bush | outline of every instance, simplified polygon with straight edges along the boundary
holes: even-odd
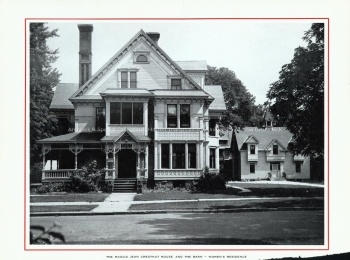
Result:
[[[30,171],[30,183],[41,183],[42,173],[43,166],[42,163],[35,163],[35,164],[31,166]]]
[[[210,173],[208,167],[206,167],[204,172],[200,179],[199,180],[197,185],[197,189],[204,192],[209,191],[221,190],[226,189],[225,181],[224,177],[220,174],[216,173]]]
[[[81,170],[79,170],[74,174],[70,176],[72,183],[71,181],[70,187],[71,191],[80,192],[84,192],[97,191],[100,189],[108,189],[109,185],[105,182],[105,171],[103,170],[99,170],[95,167],[97,167],[97,162],[98,161],[94,160],[87,166],[83,166]]]
[[[36,193],[41,194],[55,192],[63,192],[67,191],[67,187],[65,183],[48,183],[50,184],[45,184],[36,189]]]

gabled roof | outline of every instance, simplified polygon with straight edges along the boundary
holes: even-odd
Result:
[[[205,85],[204,88],[204,90],[214,98],[214,100],[209,107],[210,110],[226,110],[226,106],[225,103],[222,89],[221,85]]]
[[[91,77],[88,81],[75,92],[71,97],[72,98],[82,95],[96,83],[102,79],[104,75],[110,71],[114,66],[114,65],[118,63],[125,54],[129,52],[132,46],[136,44],[140,39],[140,38],[144,38],[153,50],[157,52],[162,59],[178,73],[184,77],[194,89],[202,89],[191,77],[186,74],[184,70],[165,53],[143,30],[140,30],[135,36],[131,38],[127,44],[125,45]]]
[[[40,140],[37,141],[40,143],[100,143],[101,138],[104,136],[104,132],[73,132],[75,133],[71,133],[63,135],[53,137]]]
[[[249,135],[245,141],[245,143],[259,143],[258,139],[256,139],[252,134],[250,137]]]
[[[76,83],[59,83],[56,87],[53,98],[50,105],[50,109],[74,109],[73,105],[68,99],[72,94],[78,90],[78,84]]]
[[[176,62],[184,71],[189,72],[206,72],[207,70],[207,64],[205,60],[196,60],[194,61],[176,61]]]
[[[244,144],[248,137],[253,135],[259,142],[259,149],[265,149],[270,145],[273,140],[278,140],[279,143],[284,147],[288,147],[288,144],[291,139],[292,135],[285,127],[275,127],[267,129],[254,127],[245,127],[244,130],[240,130],[235,132],[238,148],[242,149],[243,144]]]
[[[277,139],[273,139],[270,143],[265,149],[265,150],[269,150],[271,146],[275,143],[278,143],[280,147],[282,147],[285,151],[286,149],[286,147]]]
[[[112,136],[106,136],[101,139],[101,141],[106,142],[117,142],[122,137],[126,134],[127,134],[133,139],[137,142],[149,142],[152,140],[147,136],[145,136],[142,132],[133,130],[131,129],[126,128],[122,130],[117,131],[119,132]]]

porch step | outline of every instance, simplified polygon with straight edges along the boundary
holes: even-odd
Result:
[[[113,184],[112,191],[113,192],[136,192],[137,188],[137,179],[135,178],[118,178],[120,179],[115,179]]]
[[[273,177],[272,176],[271,181],[285,181],[287,180],[283,177]]]

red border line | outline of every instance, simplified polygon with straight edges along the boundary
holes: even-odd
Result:
[[[330,160],[330,155],[329,151],[330,145],[330,137],[329,133],[330,127],[330,75],[330,24],[330,19],[325,17],[317,18],[288,18],[282,17],[284,18],[25,18],[24,28],[25,30],[25,80],[25,88],[24,103],[25,107],[24,112],[25,112],[24,125],[25,126],[24,133],[24,145],[25,149],[24,152],[24,251],[328,251],[330,248],[330,194],[330,168],[329,164]],[[327,28],[328,36],[328,47],[327,82],[328,95],[327,99],[328,105],[327,109],[328,113],[328,120],[327,147],[328,151],[327,156],[328,163],[327,167],[328,175],[328,193],[328,203],[327,201],[328,209],[328,220],[327,235],[328,239],[327,248],[323,248],[317,249],[318,248],[282,249],[255,249],[249,248],[245,249],[241,248],[233,249],[166,249],[162,248],[158,249],[157,248],[149,249],[29,249],[26,247],[27,239],[26,241],[27,224],[26,220],[27,214],[26,204],[27,184],[27,174],[26,169],[27,165],[26,154],[27,140],[26,135],[27,123],[26,116],[27,109],[26,111],[27,101],[26,99],[27,87],[27,21],[33,20],[43,20],[47,21],[58,20],[104,20],[102,21],[110,20],[119,21],[134,20],[141,20],[145,21],[150,20],[172,20],[176,21],[181,20],[196,20],[200,21],[203,20],[327,20],[328,30]]]

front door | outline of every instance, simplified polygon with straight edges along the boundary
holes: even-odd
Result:
[[[118,152],[118,178],[136,178],[137,156],[137,155],[133,150],[129,149],[122,149],[122,150]]]
[[[272,176],[275,177],[279,177],[279,166],[280,168],[279,164],[275,163],[273,164],[271,164]]]

